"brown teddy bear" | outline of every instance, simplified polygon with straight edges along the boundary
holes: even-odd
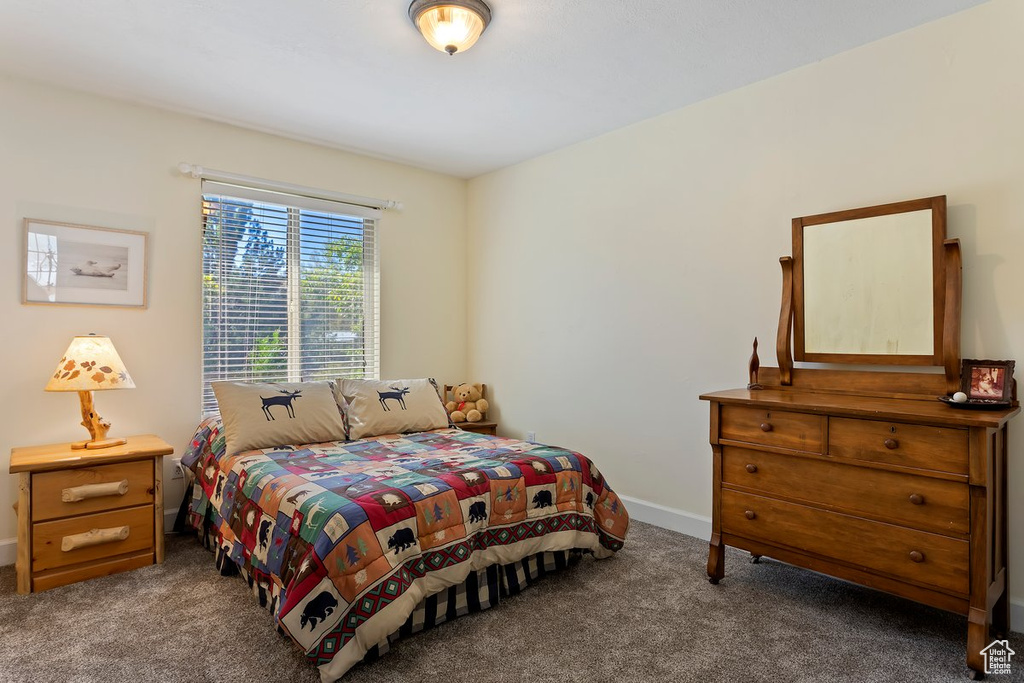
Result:
[[[482,385],[465,383],[455,387],[452,391],[453,396],[455,400],[448,402],[445,407],[452,421],[456,423],[465,422],[477,422],[482,420],[489,406],[488,402],[482,398]]]

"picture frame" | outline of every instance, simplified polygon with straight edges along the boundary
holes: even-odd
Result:
[[[961,366],[961,391],[967,395],[969,401],[978,401],[1011,402],[1015,399],[1015,381],[1013,376],[1015,360],[963,359]]]
[[[25,218],[22,269],[22,304],[113,306],[128,308],[145,308],[147,304],[147,233]]]

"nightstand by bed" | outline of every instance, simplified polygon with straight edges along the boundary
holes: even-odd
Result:
[[[457,427],[465,431],[489,435],[496,436],[497,422],[491,421],[480,421],[478,422],[467,422],[457,423]]]
[[[162,458],[174,452],[168,444],[155,435],[129,436],[126,444],[99,450],[73,450],[69,443],[17,448],[11,450],[10,473],[19,475],[17,575],[17,592],[24,594],[163,562],[164,548],[162,474]]]

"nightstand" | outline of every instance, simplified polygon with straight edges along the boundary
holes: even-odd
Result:
[[[164,556],[162,458],[174,451],[165,441],[153,435],[129,436],[126,444],[95,451],[72,450],[69,443],[17,448],[11,450],[10,473],[19,474],[17,574],[17,593],[30,593],[162,562]]]
[[[491,421],[480,421],[476,422],[466,422],[456,423],[457,427],[465,431],[496,436],[497,422]]]

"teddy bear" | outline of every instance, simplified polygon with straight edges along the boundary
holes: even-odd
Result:
[[[448,402],[445,407],[452,421],[456,423],[465,422],[477,422],[482,420],[489,406],[488,402],[482,398],[482,385],[465,383],[453,388],[452,393],[455,400]]]

